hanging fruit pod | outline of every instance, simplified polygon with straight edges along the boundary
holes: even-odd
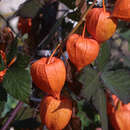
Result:
[[[38,87],[45,92],[57,98],[59,98],[60,94],[61,91],[65,82],[66,76],[66,69],[64,64],[62,60],[58,58],[54,57],[51,57],[51,59],[49,63],[48,64],[48,60],[49,58],[46,58],[44,57],[40,59],[33,63],[31,67],[31,74],[33,82],[35,83],[37,87]]]
[[[40,115],[42,123],[49,129],[47,130],[60,130],[64,129],[69,122],[71,118],[72,112],[72,101],[70,99],[63,97],[59,100],[58,100],[51,96],[47,96],[41,101],[40,108]]]
[[[129,126],[130,120],[130,103],[126,104],[124,104],[120,101],[118,97],[114,95],[112,95],[111,100],[108,100],[108,98],[107,99],[108,101],[107,102],[107,110],[110,121],[112,125],[115,130],[130,130],[130,124]]]
[[[104,0],[103,3],[103,8],[93,8],[93,9],[89,11],[88,15],[86,16],[87,30],[93,37],[95,39],[100,43],[101,43],[107,40],[115,33],[117,25],[117,20],[115,18],[111,18],[111,13],[108,11],[106,11],[104,3]]]
[[[18,30],[22,33],[23,36],[25,33],[29,33],[31,30],[32,23],[32,19],[30,18],[24,18],[20,17],[18,23],[17,28],[18,26]]]
[[[84,67],[88,65],[89,64],[90,64],[95,60],[98,55],[100,47],[100,46],[96,40],[89,38],[84,38],[85,30],[86,27],[85,26],[83,32],[82,36],[78,35],[79,34],[74,34],[70,35],[67,41],[66,47],[70,61],[75,65],[79,72],[83,67]]]
[[[130,0],[116,0],[116,1],[112,15],[113,16],[117,18],[125,21],[129,21],[130,23]]]

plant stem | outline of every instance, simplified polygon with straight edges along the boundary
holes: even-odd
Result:
[[[49,58],[47,62],[47,64],[49,64],[53,56],[56,52],[57,50],[61,45],[62,44],[58,44],[57,46]]]
[[[86,23],[85,21],[84,26],[82,36],[83,39],[85,36],[85,31],[86,27]]]
[[[15,56],[8,65],[8,69],[16,60],[16,56]]]
[[[75,27],[70,33],[69,35],[73,34],[79,27],[83,22],[83,20],[84,22],[88,13],[93,7],[96,2],[96,0],[94,0],[93,4],[89,7],[90,8],[86,10],[83,16],[76,26]]]
[[[11,114],[11,115],[1,129],[2,130],[6,130],[10,124],[13,120],[16,115],[22,106],[23,104],[23,102],[19,101],[17,105]]]
[[[18,35],[10,25],[9,21],[2,15],[0,13],[0,18],[4,20],[5,23],[6,21],[7,26],[17,35]]]
[[[103,2],[103,9],[105,13],[106,11],[105,4],[104,0],[102,0]]]

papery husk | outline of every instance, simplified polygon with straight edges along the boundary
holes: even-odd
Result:
[[[52,57],[49,64],[47,64],[49,58],[44,58],[46,57],[42,58],[33,63],[31,67],[31,74],[33,82],[37,85],[36,86],[48,94],[53,96],[57,98],[61,97],[60,96],[61,91],[64,85],[66,78],[66,69],[64,64],[62,60],[58,58],[54,57]]]
[[[95,39],[100,43],[102,43],[111,38],[111,36],[115,33],[117,25],[117,21],[116,19],[111,17],[111,13],[108,11],[104,11],[104,9],[102,8],[93,8],[88,14],[86,18],[87,27],[87,31],[91,34],[94,39]]]
[[[70,99],[63,97],[59,100],[58,100],[51,96],[46,96],[46,97],[42,99],[40,106],[40,115],[42,123],[50,130],[60,130],[64,129],[69,122],[71,118],[72,112],[72,101]]]
[[[130,0],[116,0],[116,1],[112,15],[112,16],[122,20],[130,22]]]
[[[81,69],[89,64],[90,64],[95,60],[98,55],[100,47],[100,46],[96,40],[89,38],[85,38],[81,36],[76,34],[72,34],[68,39],[67,44],[66,46],[70,61],[75,65],[78,71],[82,70]]]
[[[108,99],[107,97],[108,102],[107,100],[107,110],[110,121],[112,125],[115,130],[130,130],[130,103],[126,104],[124,104],[120,101],[118,97],[114,95],[111,96],[112,100],[108,100]]]

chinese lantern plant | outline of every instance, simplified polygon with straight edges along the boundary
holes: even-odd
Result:
[[[116,2],[114,6],[114,10],[113,11],[112,16],[119,19],[130,22],[130,1],[128,0],[116,0]]]
[[[102,43],[110,38],[111,38],[111,36],[115,33],[117,25],[117,20],[115,18],[111,18],[111,13],[108,11],[106,11],[105,4],[104,5],[104,0],[103,1],[103,8],[94,8],[91,10],[89,12],[86,18],[87,28],[87,30],[93,37],[95,39],[100,43]]]
[[[86,38],[84,37],[85,33],[86,23],[83,30],[82,36],[77,34],[74,34],[70,35],[67,41],[66,47],[70,61],[76,66],[78,71],[82,70],[81,69],[89,64],[90,64],[95,60],[98,55],[100,47],[100,46],[97,41],[91,38]]]
[[[64,85],[66,78],[66,71],[65,66],[62,60],[58,58],[54,57],[53,58],[53,54],[54,54],[56,50],[55,50],[51,56],[49,57],[51,58],[48,58],[44,57],[38,60],[31,65],[31,74],[33,82],[37,85],[36,86],[42,90],[50,95],[51,95],[59,99],[60,97],[60,93]],[[59,46],[56,48],[57,49]]]
[[[130,124],[129,126],[130,120],[130,103],[126,104],[124,104],[119,100],[117,96],[113,95],[112,94],[112,98],[111,103],[108,99],[107,106],[108,111],[107,109],[108,113],[108,115],[110,119],[110,121],[115,130],[129,130],[130,128]]]
[[[71,118],[72,112],[72,101],[69,99],[65,97],[61,97],[61,99],[55,99],[54,97],[50,96],[46,96],[46,97],[42,99],[40,106],[40,115],[42,123],[50,130],[60,130],[64,129],[69,122]]]

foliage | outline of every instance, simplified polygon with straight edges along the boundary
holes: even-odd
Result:
[[[32,0],[28,0],[22,4],[16,12],[7,19],[1,16],[10,28],[13,30],[9,22],[13,18],[18,16],[25,18],[31,18],[31,31],[27,33],[28,37],[25,39],[23,34],[14,32],[15,36],[12,42],[7,42],[9,41],[0,35],[0,49],[4,51],[6,55],[6,59],[7,63],[5,63],[5,59],[0,55],[0,72],[7,69],[3,79],[0,84],[0,126],[4,125],[5,127],[6,122],[16,109],[17,105],[17,102],[24,102],[20,110],[17,114],[15,119],[12,119],[10,124],[17,129],[22,128],[29,128],[31,129],[35,127],[35,129],[41,126],[41,122],[39,112],[39,105],[41,100],[46,94],[39,89],[34,82],[34,78],[32,82],[30,71],[30,66],[36,61],[41,58],[50,56],[50,52],[52,52],[59,42],[60,43],[60,47],[54,55],[59,58],[63,59],[66,67],[66,80],[61,93],[66,96],[72,99],[73,103],[73,111],[72,116],[70,121],[64,130],[75,129],[81,130],[101,128],[104,130],[108,130],[110,126],[109,127],[107,112],[107,99],[106,95],[109,93],[116,95],[124,104],[130,103],[130,57],[129,59],[130,54],[129,50],[123,51],[123,41],[122,44],[115,45],[114,40],[120,40],[124,39],[130,41],[129,36],[129,32],[128,28],[130,24],[125,22],[119,21],[117,32],[111,39],[106,41],[100,45],[100,51],[98,56],[95,61],[92,62],[88,65],[79,71],[77,71],[75,66],[71,63],[66,52],[66,45],[69,34],[77,32],[78,36],[82,32],[83,28],[82,24],[87,13],[86,13],[91,4],[91,0],[73,0],[65,1],[67,0],[53,1]],[[48,73],[52,77],[58,78],[58,74],[54,68],[55,74],[53,76],[53,71],[51,68]],[[114,6],[113,0],[110,0],[108,4],[111,10]],[[78,44],[73,46],[76,54]],[[85,62],[89,62],[84,60],[85,57],[81,57],[80,60]],[[47,72],[44,72],[45,77],[43,80],[47,79]],[[6,47],[4,50],[1,46],[3,46],[6,42]],[[41,85],[42,84],[38,77],[38,84]],[[100,3],[95,4],[95,7],[99,7]],[[79,64],[79,60],[76,59],[75,63]],[[40,71],[36,68],[36,72],[39,74]],[[54,82],[59,85],[58,79]],[[24,44],[20,45],[21,40]],[[50,66],[50,64],[45,63],[46,65]],[[69,48],[71,53],[72,49]],[[128,49],[130,44],[128,43]],[[49,84],[50,85],[48,81],[46,84]],[[114,53],[117,52],[117,55]]]

